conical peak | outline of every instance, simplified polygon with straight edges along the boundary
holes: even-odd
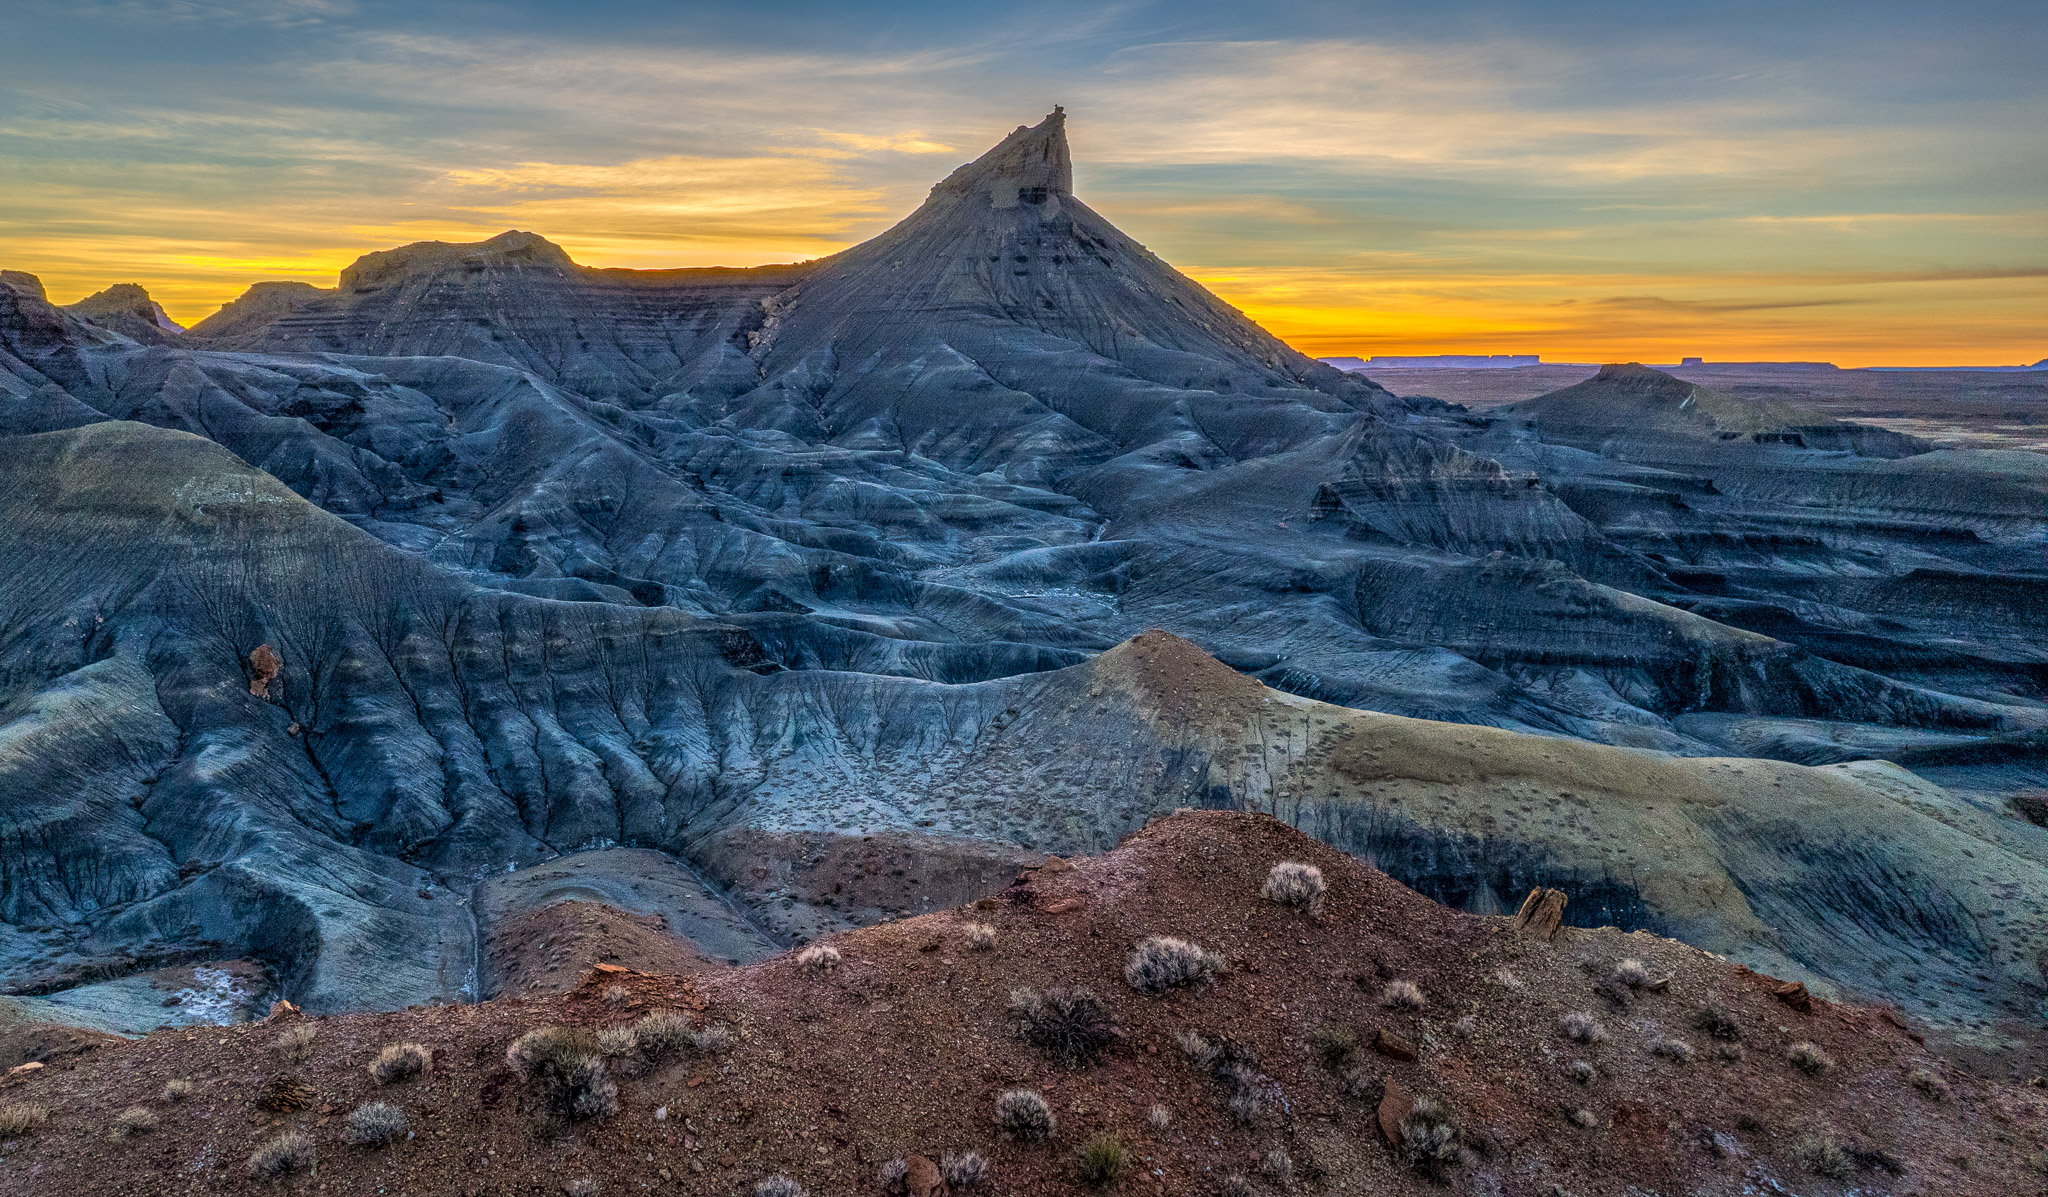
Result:
[[[1052,197],[1072,194],[1071,158],[1064,128],[1065,112],[1058,106],[1036,126],[1021,126],[981,157],[958,169],[932,189],[934,198],[985,195],[996,208],[1009,208],[1024,204],[1042,204]]]

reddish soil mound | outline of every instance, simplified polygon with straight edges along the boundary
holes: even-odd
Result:
[[[686,939],[672,934],[660,916],[637,914],[600,903],[568,899],[502,919],[489,934],[486,942],[493,993],[504,996],[566,992],[576,986],[595,964],[608,963],[644,973],[694,973],[726,967],[725,963],[708,958]]]
[[[1809,1000],[1717,958],[1650,935],[1562,928],[1550,942],[1433,904],[1359,862],[1261,816],[1199,811],[1159,821],[1105,857],[1032,869],[998,899],[832,937],[839,963],[823,970],[792,956],[690,978],[600,971],[568,995],[323,1019],[303,1062],[273,1044],[298,1021],[166,1031],[7,1081],[0,1100],[47,1106],[48,1122],[0,1151],[0,1187],[11,1193],[267,1191],[444,1194],[550,1193],[589,1177],[599,1193],[741,1194],[770,1173],[791,1175],[818,1196],[883,1192],[877,1172],[888,1159],[972,1149],[989,1159],[988,1194],[1079,1193],[1072,1162],[1091,1135],[1116,1134],[1131,1151],[1119,1191],[1179,1195],[1223,1192],[1226,1176],[1246,1173],[1251,1193],[1783,1193],[2014,1194],[2038,1191],[2048,1093],[1980,1080],[1951,1069],[1884,1013]],[[535,1096],[505,1066],[505,1047],[522,1032],[554,1022],[600,1029],[667,1007],[734,1032],[730,1050],[619,1076],[617,1114],[585,1123],[536,1118]],[[1069,1068],[1023,1040],[1007,1002],[1014,986],[1087,985],[1123,1031],[1098,1063]],[[1148,935],[1189,938],[1231,962],[1215,986],[1143,996],[1124,981],[1125,957]],[[1418,1096],[1440,1100],[1458,1133],[1442,1182],[1429,1179],[1385,1142],[1380,1128]],[[1042,1090],[1059,1120],[1050,1143],[1006,1142],[992,1121],[996,1094],[1015,1086]],[[1285,859],[1318,865],[1329,885],[1319,918],[1259,898],[1269,867]],[[288,1126],[315,1139],[318,1172],[257,1181],[244,1165],[251,1149]],[[341,1133],[346,1113],[369,1099],[403,1105],[413,1134],[386,1148],[350,1147]],[[364,1069],[381,1045],[404,1039],[428,1045],[436,1063],[426,1076],[380,1087]],[[264,1082],[284,1072],[304,1079],[311,1104],[281,1113],[257,1108]],[[159,1128],[110,1144],[116,1114],[139,1103],[163,1114]],[[1175,1037],[1188,1030],[1224,1046],[1226,1068],[1196,1068]],[[1598,1042],[1576,1043],[1561,1028],[1578,1011],[1602,1028]],[[1256,1170],[1276,1147],[1292,1161],[1287,1185]],[[201,1084],[180,1107],[157,1096],[174,1076]],[[1330,1066],[1332,1026],[1354,1032],[1352,1056]],[[1415,985],[1421,1008],[1385,1004],[1393,981]],[[1249,1122],[1231,1111],[1228,1097],[1248,1090],[1261,1100]],[[991,948],[971,947],[974,922],[996,928]]]

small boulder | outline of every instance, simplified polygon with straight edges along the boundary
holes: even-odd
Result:
[[[920,1155],[909,1158],[905,1181],[908,1197],[937,1197],[944,1192],[944,1180],[939,1168],[931,1159]]]
[[[1515,929],[1545,942],[1552,940],[1561,924],[1564,910],[1568,901],[1567,896],[1560,890],[1537,887],[1530,891],[1514,918],[1513,925]]]
[[[1385,1090],[1377,1110],[1377,1121],[1381,1133],[1389,1144],[1398,1146],[1401,1140],[1401,1124],[1413,1110],[1414,1098],[1402,1085],[1391,1079],[1386,1082]]]

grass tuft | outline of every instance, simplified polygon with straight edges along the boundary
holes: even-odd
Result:
[[[1091,1137],[1078,1150],[1074,1168],[1076,1177],[1081,1183],[1100,1188],[1114,1184],[1127,1170],[1129,1163],[1129,1151],[1120,1139],[1111,1133],[1103,1132]]]
[[[1341,1074],[1356,1063],[1359,1053],[1359,1038],[1354,1028],[1343,1024],[1329,1023],[1318,1027],[1311,1037],[1311,1042],[1325,1067],[1333,1072]]]
[[[785,1175],[775,1174],[758,1180],[753,1187],[753,1197],[808,1197],[807,1190],[795,1180]]]
[[[830,945],[814,944],[806,948],[797,955],[796,960],[799,965],[821,973],[826,973],[836,969],[840,966],[842,958],[837,948]]]
[[[161,1094],[162,1100],[169,1102],[181,1102],[196,1094],[199,1086],[189,1079],[177,1078],[166,1082]]]
[[[967,926],[966,938],[969,948],[976,951],[989,951],[995,947],[997,940],[997,928],[985,923],[974,923]]]
[[[1405,980],[1395,980],[1388,983],[1383,989],[1380,1000],[1382,1005],[1389,1008],[1416,1011],[1426,1008],[1427,1001],[1421,989],[1412,982]]]
[[[1801,1137],[1791,1148],[1792,1157],[1805,1169],[1817,1175],[1833,1179],[1845,1179],[1854,1173],[1854,1158],[1830,1133],[1818,1133]]]
[[[17,1102],[0,1103],[0,1142],[33,1134],[47,1122],[49,1115],[48,1108],[34,1102]]]

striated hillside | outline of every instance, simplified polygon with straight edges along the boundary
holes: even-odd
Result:
[[[1896,1014],[1812,1000],[1771,978],[1657,936],[1477,918],[1448,911],[1351,858],[1260,816],[1205,812],[1162,819],[1103,858],[1044,861],[990,900],[833,937],[822,964],[797,955],[689,977],[602,966],[565,995],[312,1020],[287,1009],[249,1026],[161,1031],[138,1042],[86,1048],[0,1082],[0,1106],[25,1130],[2,1148],[10,1193],[418,1192],[734,1193],[783,1175],[816,1194],[936,1192],[934,1163],[974,1152],[985,1171],[953,1194],[1094,1192],[1079,1169],[1088,1143],[1101,1170],[1122,1151],[1115,1191],[1173,1193],[1902,1193],[2007,1196],[2039,1188],[2048,1093],[1974,1078],[1931,1055]],[[551,1026],[596,1030],[644,1028],[566,1047],[608,1059],[556,1091],[507,1067],[508,1048],[526,1032]],[[1223,961],[1216,979],[1145,994],[1127,979],[1126,959],[1150,936],[1183,937]],[[1285,860],[1315,865],[1326,891],[1316,914],[1261,898],[1269,869]],[[998,1095],[1019,1088],[1042,1094],[1054,1125],[1044,1140],[997,1121]],[[1082,986],[1096,999],[1068,1022],[1044,1012],[1044,993]],[[370,1066],[390,1044],[416,1044],[423,1071]],[[276,1178],[252,1174],[251,1156],[293,1132],[305,1140],[258,1160],[291,1165]],[[700,1040],[644,1029],[658,1011],[678,1011]],[[1035,1017],[1015,1005],[1020,986],[1042,995]],[[884,1169],[898,1158],[908,1166],[892,1191]]]
[[[2038,1034],[2047,831],[2024,817],[2044,777],[2043,477],[2037,455],[1948,452],[1623,367],[1502,416],[1405,399],[1301,357],[1137,244],[1080,200],[1059,111],[950,174],[897,228],[827,260],[747,270],[592,271],[534,233],[370,253],[330,288],[267,283],[184,334],[142,337],[144,293],[118,288],[65,310],[28,275],[0,273],[0,984],[31,1016],[132,1033],[287,996],[313,1012],[381,1009],[559,987],[563,962],[533,937],[629,945],[684,931],[695,955],[648,955],[669,969],[757,959],[825,932],[955,905],[997,890],[1029,854],[1098,852],[1176,806],[1269,810],[1451,905],[1490,915],[1538,884],[1574,892],[1568,919],[1674,935],[1826,991],[1886,998],[1986,1048]]]

